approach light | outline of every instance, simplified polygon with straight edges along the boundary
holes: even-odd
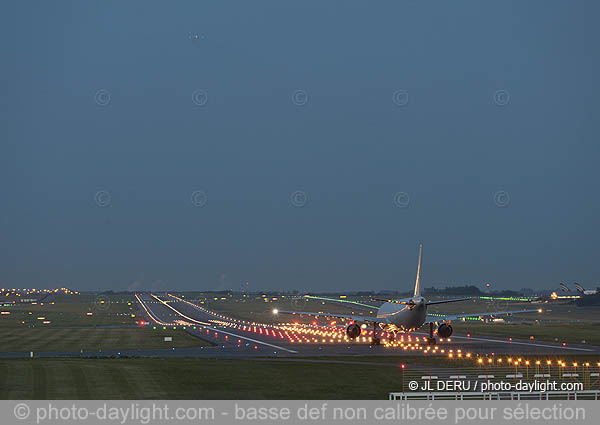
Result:
[[[276,308],[272,310],[273,314],[276,314],[274,315],[278,314],[278,308],[277,310]]]

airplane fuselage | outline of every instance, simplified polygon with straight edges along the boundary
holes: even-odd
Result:
[[[426,320],[427,314],[427,308],[425,299],[419,296],[410,298],[395,300],[399,302],[387,302],[382,304],[378,310],[377,317],[383,321],[388,323],[386,327],[389,331],[408,332],[416,330],[422,327]]]

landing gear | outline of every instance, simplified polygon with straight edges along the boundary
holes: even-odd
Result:
[[[436,345],[437,342],[435,337],[433,335],[434,329],[434,325],[432,321],[429,325],[429,336],[427,339],[427,344],[430,345]]]
[[[371,343],[372,346],[376,346],[381,344],[381,340],[378,335],[377,324],[378,323],[374,323],[373,326],[373,337]]]

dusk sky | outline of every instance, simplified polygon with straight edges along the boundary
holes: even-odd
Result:
[[[0,76],[0,287],[68,287],[84,291],[102,289],[239,290],[247,280],[249,290],[351,291],[388,289],[406,291],[414,285],[419,242],[424,244],[423,286],[493,283],[493,289],[556,288],[560,282],[594,288],[600,283],[600,205],[598,161],[600,157],[599,1],[357,1],[9,1],[0,6],[1,66]]]

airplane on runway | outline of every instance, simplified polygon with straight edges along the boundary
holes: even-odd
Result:
[[[443,338],[451,337],[453,330],[450,321],[475,317],[493,317],[501,315],[510,315],[520,313],[541,312],[541,309],[479,313],[454,315],[428,314],[427,307],[432,305],[470,300],[473,298],[466,298],[434,301],[430,301],[421,295],[420,277],[422,254],[422,245],[420,245],[416,280],[413,297],[398,299],[386,299],[372,298],[373,301],[384,301],[378,309],[376,316],[345,315],[334,313],[323,313],[288,311],[273,309],[274,314],[284,314],[333,317],[348,321],[346,333],[349,338],[354,339],[361,335],[362,330],[370,324],[373,326],[373,338],[371,342],[374,346],[380,344],[379,331],[380,329],[393,334],[410,332],[420,329],[424,324],[429,324],[429,336],[427,340],[428,344],[436,344],[435,333]]]

